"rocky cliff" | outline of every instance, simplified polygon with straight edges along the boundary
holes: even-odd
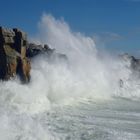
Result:
[[[28,43],[27,36],[28,35],[24,32],[20,30],[15,28],[13,29],[9,29],[1,27],[0,28],[0,79],[3,80],[7,80],[16,76],[17,75],[19,76],[22,82],[26,83],[30,81],[30,77],[31,63],[30,59],[31,59],[40,54],[45,54],[49,57],[56,57],[56,56],[63,59],[66,59],[66,56],[62,54],[56,53],[57,52],[53,49],[49,48],[49,47],[46,43],[44,46],[31,43]]]

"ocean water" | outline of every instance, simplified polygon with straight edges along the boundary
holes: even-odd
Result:
[[[69,60],[64,61],[52,57],[51,61],[44,55],[36,57],[32,60],[31,81],[29,84],[25,85],[21,84],[18,77],[7,82],[0,82],[0,139],[3,140],[139,140],[140,138],[140,82],[138,73],[134,74],[130,68],[130,63],[121,60],[104,51],[99,53],[98,47],[93,39],[84,35],[84,34],[72,31],[67,23],[62,19],[55,19],[53,16],[44,14],[39,23],[39,32],[35,36],[30,38],[32,41],[42,43],[47,43],[46,42],[58,52],[66,54]]]
[[[51,131],[56,138],[64,140],[97,140],[139,140],[140,138],[140,110],[139,108],[140,102],[123,99],[119,98],[116,98],[109,101],[100,102],[98,101],[93,101],[92,99],[82,100],[76,105],[71,105],[60,108],[56,107],[54,110],[47,114],[43,114],[41,118],[41,123],[44,127],[44,128],[49,126],[49,131]],[[43,119],[46,118],[48,119]]]
[[[4,102],[1,102],[0,109],[0,138],[3,140],[113,140],[140,140],[140,111],[139,104],[140,106],[140,101],[133,100],[129,99],[114,97],[111,99],[104,99],[106,100],[87,98],[82,98],[75,101],[74,100],[66,104],[62,104],[58,103],[53,104],[50,109],[39,111],[43,109],[41,108],[38,112],[32,112],[30,108],[30,103],[21,102],[19,99],[16,106],[11,99],[7,96]],[[39,103],[35,106],[40,106],[40,101]],[[22,108],[18,109],[19,106],[22,106]],[[23,112],[23,108],[27,108]],[[36,109],[34,106],[34,110],[36,111]]]

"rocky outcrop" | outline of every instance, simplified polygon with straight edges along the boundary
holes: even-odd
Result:
[[[45,54],[49,59],[53,58],[55,60],[56,58],[60,60],[67,60],[67,59],[66,55],[62,54],[56,52],[55,49],[51,49],[47,44],[43,45],[39,45],[32,43],[28,43],[26,33],[20,30],[15,28],[13,29],[8,29],[0,27],[0,79],[3,80],[7,80],[16,76],[17,75],[18,75],[23,83],[26,83],[30,81],[30,76],[31,64],[30,59],[31,59],[41,54]]]
[[[39,55],[43,55],[42,54],[46,56],[48,59],[48,60],[52,62],[53,61],[59,60],[57,61],[61,62],[67,62],[68,59],[66,55],[64,54],[63,54],[56,52],[56,51],[55,49],[51,49],[47,44],[43,45],[38,45],[33,43],[29,43],[27,49],[27,57],[31,58],[31,59]]]
[[[53,54],[55,50],[56,49],[51,49],[46,43],[44,46],[35,44],[33,43],[29,43],[27,49],[27,57],[32,58],[40,54],[47,54],[49,56]]]
[[[5,80],[7,80],[11,78],[16,76],[17,74],[21,78],[23,82],[29,82],[30,78],[30,71],[31,67],[30,65],[30,61],[27,57],[26,55],[27,43],[27,37],[26,33],[25,33],[20,30],[15,28],[16,29],[7,29],[0,27],[0,79]]]

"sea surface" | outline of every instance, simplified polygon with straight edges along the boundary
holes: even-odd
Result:
[[[44,114],[41,118],[41,123],[44,127],[44,128],[49,126],[48,130],[57,138],[59,139],[74,140],[139,140],[140,138],[140,102],[121,98],[114,98],[111,100],[107,100],[102,102],[91,100],[93,99],[81,100],[78,104],[74,105],[69,105],[59,108],[61,107],[55,107],[51,112]]]
[[[0,112],[0,139],[5,140],[140,140],[140,101],[136,101],[134,100],[117,97],[112,97],[114,98],[102,100],[100,99],[84,98],[80,99],[76,102],[71,100],[71,103],[61,105],[56,103],[52,105],[51,109],[46,111],[42,111],[37,113],[32,113],[24,111],[25,112],[20,112],[21,109],[17,109],[17,107],[13,105],[8,105],[1,103]]]

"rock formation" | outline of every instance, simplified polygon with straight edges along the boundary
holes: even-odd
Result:
[[[29,43],[27,49],[26,53],[27,57],[29,57],[31,59],[39,55],[45,55],[48,59],[50,62],[56,62],[58,60],[59,62],[63,62],[67,63],[67,59],[68,60],[66,55],[64,54],[63,54],[56,52],[56,51],[55,49],[51,49],[47,44],[43,45],[38,45],[33,43]]]
[[[55,50],[55,49],[48,48],[50,47],[46,44],[44,46],[35,44],[33,43],[29,43],[27,49],[27,57],[32,58],[40,54],[45,54],[45,53],[49,56],[53,54]]]
[[[17,74],[19,75],[23,82],[28,82],[30,79],[30,61],[26,56],[27,40],[27,36],[25,33],[18,29],[7,29],[0,27],[0,79],[5,80],[7,80],[13,77]]]
[[[1,27],[0,28],[0,79],[3,80],[7,80],[17,75],[20,77],[21,81],[26,83],[30,81],[30,76],[31,64],[30,59],[31,59],[40,54],[44,54],[47,55],[48,58],[58,58],[62,60],[67,60],[67,59],[66,55],[58,53],[53,49],[49,48],[49,47],[46,43],[44,46],[40,45],[37,45],[33,43],[28,43],[26,33],[18,29],[8,29]]]

